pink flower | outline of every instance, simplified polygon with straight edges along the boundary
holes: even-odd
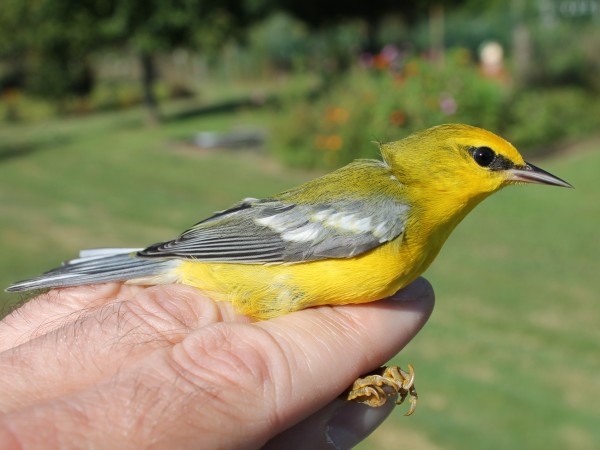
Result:
[[[446,115],[452,115],[456,113],[458,106],[456,100],[449,94],[445,93],[441,95],[440,102],[440,108],[442,112]]]

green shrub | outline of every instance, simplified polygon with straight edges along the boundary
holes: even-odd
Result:
[[[18,122],[22,121],[31,122],[36,122],[48,119],[56,115],[56,106],[44,100],[28,95],[19,89],[5,90],[0,97],[0,124],[2,121],[11,122]]]
[[[600,122],[600,105],[590,93],[581,88],[571,87],[530,90],[520,92],[515,95],[510,107],[510,118],[506,128],[508,136],[518,148],[525,149],[528,154],[544,152],[563,141],[590,134],[598,131]]]
[[[415,59],[407,61],[400,70],[389,70],[385,60],[374,59],[373,67],[356,69],[332,83],[334,87],[319,99],[301,101],[282,113],[273,133],[273,149],[287,164],[307,167],[324,166],[335,166],[359,157],[374,157],[377,153],[377,147],[368,143],[375,140],[384,142],[401,138],[414,131],[445,122],[464,122],[496,130],[501,127],[505,102],[509,90],[500,82],[483,77],[467,52],[460,50],[448,55],[443,66],[424,59]]]

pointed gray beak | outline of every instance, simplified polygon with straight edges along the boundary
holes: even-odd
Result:
[[[570,188],[574,187],[567,182],[541,169],[530,163],[526,163],[525,166],[520,166],[507,170],[508,176],[508,181],[516,183],[533,183],[551,185]]]

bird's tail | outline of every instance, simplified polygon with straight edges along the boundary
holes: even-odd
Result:
[[[37,277],[27,280],[14,283],[5,290],[9,292],[17,292],[38,289],[64,287],[106,282],[131,280],[135,283],[143,283],[143,279],[156,284],[166,281],[160,279],[168,277],[169,270],[178,265],[180,261],[168,259],[136,257],[136,252],[142,249],[127,248],[107,249],[94,249],[81,251],[79,258],[64,262],[60,267],[51,270]]]

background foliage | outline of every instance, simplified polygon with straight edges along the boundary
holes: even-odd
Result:
[[[318,9],[285,0],[252,0],[225,2],[206,0],[181,0],[175,3],[94,1],[80,2],[6,0],[0,7],[0,115],[8,120],[35,120],[57,114],[88,112],[147,104],[148,117],[155,122],[161,119],[159,103],[172,98],[209,96],[216,83],[269,85],[269,79],[292,79],[309,75],[314,79],[309,89],[286,101],[280,98],[281,115],[272,130],[269,148],[289,165],[333,167],[355,157],[373,155],[369,141],[397,139],[417,129],[444,122],[464,122],[487,127],[508,137],[526,153],[546,151],[561,143],[593,132],[599,126],[600,48],[599,20],[591,2],[536,2],[532,1],[492,2],[482,11],[479,2],[415,2],[409,6],[383,0],[367,5],[353,4],[344,9],[326,0]],[[502,45],[506,55],[495,73],[486,73],[480,53],[483,44],[493,41]],[[269,100],[270,89],[255,88],[251,94],[256,101]],[[439,38],[432,30],[443,25],[445,33]],[[569,51],[562,51],[563,42],[569,42]]]

